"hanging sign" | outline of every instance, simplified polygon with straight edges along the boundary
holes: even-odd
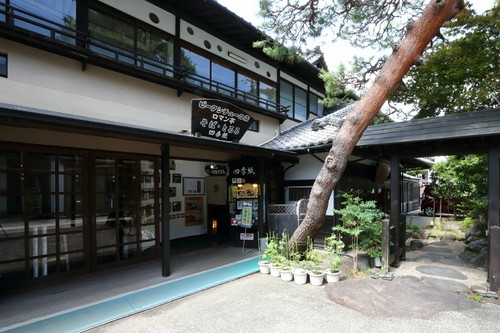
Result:
[[[232,104],[220,100],[210,99],[192,99],[192,133],[199,133],[204,136],[227,141],[238,142],[248,129],[254,120],[251,116],[247,114],[244,110]]]
[[[205,166],[205,170],[208,175],[213,176],[226,176],[227,174],[227,169],[226,165],[220,164],[212,164]]]

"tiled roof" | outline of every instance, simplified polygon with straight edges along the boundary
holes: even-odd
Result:
[[[355,104],[353,103],[339,110],[320,118],[311,119],[303,122],[281,133],[280,135],[261,145],[263,147],[278,150],[298,150],[311,147],[320,146],[331,143],[333,138],[342,125],[348,113],[354,108]]]

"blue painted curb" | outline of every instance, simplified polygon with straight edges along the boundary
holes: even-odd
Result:
[[[251,259],[245,260],[182,278],[149,288],[141,290],[78,309],[63,313],[5,331],[0,331],[12,333],[71,332],[80,332],[154,307],[236,279],[259,271],[258,262],[262,258],[256,257]]]

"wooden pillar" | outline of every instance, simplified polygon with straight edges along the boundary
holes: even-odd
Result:
[[[488,239],[489,249],[488,280],[490,284],[490,289],[494,290],[498,290],[500,282],[500,254],[498,250],[500,247],[500,232],[498,228],[500,226],[499,221],[499,182],[500,178],[499,155],[499,144],[496,140],[489,143],[488,162],[488,183],[489,187],[488,194]]]
[[[391,156],[390,182],[391,186],[390,199],[390,224],[391,228],[395,231],[392,241],[394,245],[394,261],[393,265],[398,268],[400,264],[400,246],[404,246],[404,244],[400,244],[400,232],[399,223],[401,207],[401,197],[400,176],[401,172],[399,156],[395,155]]]
[[[382,259],[381,257],[382,263],[382,267],[386,267],[390,265],[390,220],[386,219],[382,220]]]
[[[162,145],[161,158],[161,168],[162,180],[161,189],[162,193],[161,198],[161,205],[162,209],[161,214],[161,247],[162,269],[162,276],[166,277],[171,275],[170,264],[171,259],[170,254],[170,227],[169,223],[170,215],[170,197],[169,185],[170,179],[169,175],[170,173],[169,163],[170,165],[169,145]]]

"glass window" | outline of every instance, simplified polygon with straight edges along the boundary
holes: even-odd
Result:
[[[314,114],[318,116],[323,116],[323,104],[321,103],[322,99],[322,98],[314,94],[310,93],[309,96],[309,112]]]
[[[10,3],[14,8],[15,22],[16,26],[33,31],[51,38],[51,30],[57,30],[60,32],[55,35],[56,39],[66,42],[74,44],[75,40],[72,36],[74,35],[73,31],[76,27],[76,1],[72,0],[11,0]],[[21,10],[30,13],[29,15],[19,10]],[[40,18],[33,17],[30,14],[35,15]],[[65,28],[71,29],[66,30]]]
[[[299,87],[295,87],[295,93],[294,114],[294,118],[298,120],[304,121],[307,120],[307,92]]]
[[[188,77],[187,81],[193,84],[204,86],[209,83],[210,71],[210,61],[206,58],[193,52],[183,48],[181,51],[182,55],[181,64],[183,69],[186,73]]]
[[[124,62],[133,63],[134,61],[132,52],[135,48],[135,29],[133,25],[120,19],[115,16],[111,16],[101,12],[91,9],[89,12],[89,28],[95,45],[90,46],[92,50],[101,54]]]
[[[4,13],[6,12],[6,8],[5,4],[1,3],[0,4],[0,21],[5,22],[5,20],[6,18]]]
[[[5,77],[7,77],[7,55],[4,55],[0,54],[0,76]]]
[[[315,95],[311,93],[309,95],[309,112],[316,115],[318,114],[318,97]]]
[[[259,121],[255,120],[250,124],[249,130],[251,131],[258,132],[259,132]]]
[[[291,116],[293,115],[293,88],[292,84],[282,80],[280,83],[280,104],[285,107],[289,107],[289,111],[288,115]]]
[[[235,72],[232,70],[216,63],[212,63],[212,75],[213,85],[212,89],[218,92],[226,95],[230,95],[234,93],[235,83]]]
[[[317,115],[319,116],[323,116],[324,114],[324,106],[322,102],[322,98],[318,98],[318,111]]]
[[[276,87],[261,81],[260,83],[259,81],[259,96],[261,100],[260,102],[261,106],[274,111],[276,110],[275,102],[276,104]],[[270,102],[272,103],[267,103]]]
[[[137,31],[137,53],[145,58],[142,66],[146,69],[171,75],[172,69],[169,68],[167,73],[164,68],[160,67],[158,63],[173,66],[173,43],[167,39],[165,35],[148,29],[138,28]]]
[[[238,98],[247,102],[254,104],[258,103],[257,102],[258,81],[252,78],[238,72],[237,82],[237,86],[239,91]]]

